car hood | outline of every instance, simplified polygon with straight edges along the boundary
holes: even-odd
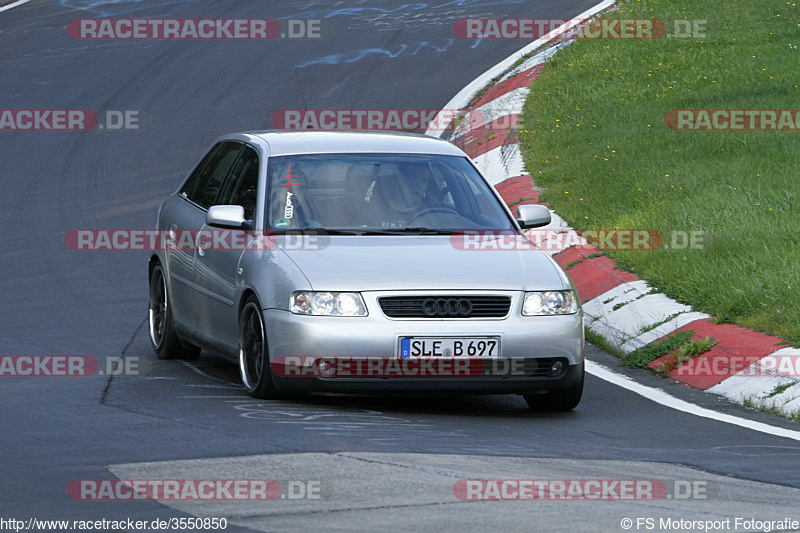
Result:
[[[456,237],[416,235],[376,236],[318,236],[320,249],[280,247],[299,268],[314,290],[346,291],[423,290],[557,290],[569,288],[570,284],[564,273],[547,254],[534,247],[522,236],[515,237],[520,245],[512,249],[498,249],[490,244],[479,250],[463,250]]]

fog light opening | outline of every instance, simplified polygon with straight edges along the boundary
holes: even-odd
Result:
[[[558,360],[553,363],[548,371],[548,377],[559,377],[565,373],[566,366],[562,361]]]
[[[318,368],[321,375],[327,377],[332,376],[335,372],[335,367],[334,363],[328,360],[321,360],[318,364]]]

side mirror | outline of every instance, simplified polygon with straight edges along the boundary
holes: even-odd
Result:
[[[209,226],[220,228],[233,229],[251,229],[252,222],[244,218],[244,207],[237,205],[215,205],[208,209],[205,219],[205,223]]]
[[[550,224],[551,220],[550,210],[546,206],[538,204],[532,204],[528,205],[523,205],[518,207],[518,213],[519,217],[517,221],[521,228],[524,229],[540,227]]]

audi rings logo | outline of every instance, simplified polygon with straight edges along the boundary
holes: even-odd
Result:
[[[472,303],[466,298],[440,298],[436,299],[432,298],[427,298],[422,303],[422,309],[424,314],[429,317],[433,317],[437,316],[444,317],[470,317],[473,307]]]

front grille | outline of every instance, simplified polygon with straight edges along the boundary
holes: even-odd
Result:
[[[435,319],[448,318],[502,318],[508,314],[511,304],[511,298],[507,296],[477,296],[450,295],[446,296],[407,296],[385,297],[379,298],[379,303],[384,314],[391,318],[431,318]]]

